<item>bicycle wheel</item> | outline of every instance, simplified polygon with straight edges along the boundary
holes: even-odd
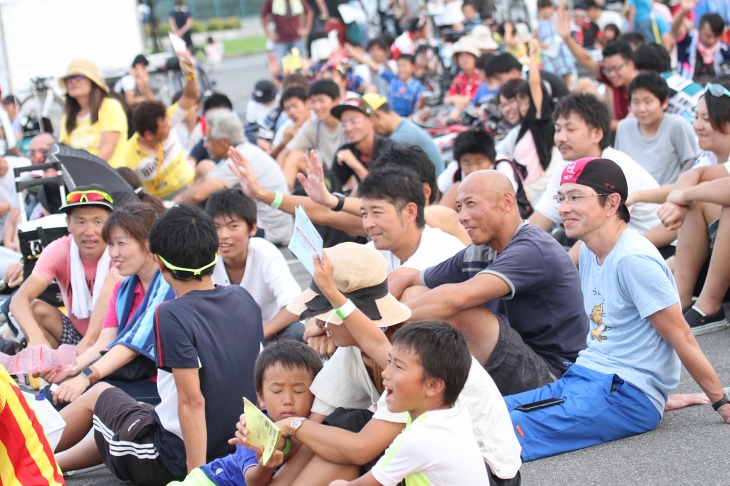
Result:
[[[416,111],[412,116],[412,122],[424,129],[441,128],[445,126],[445,119],[450,111],[450,107],[439,106],[437,107],[431,107]]]
[[[50,120],[52,127],[54,136],[58,137],[61,126],[61,120],[64,114],[64,101],[53,92],[53,99],[47,102],[47,97],[49,92],[40,92],[36,101],[33,94],[26,97],[21,103],[19,112],[24,116],[34,119],[39,119],[41,116]]]

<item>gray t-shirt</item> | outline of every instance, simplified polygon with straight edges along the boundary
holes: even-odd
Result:
[[[615,141],[615,148],[627,154],[636,161],[650,173],[661,186],[674,183],[680,174],[681,166],[685,161],[696,159],[701,153],[694,131],[689,122],[679,115],[667,114],[653,137],[648,138],[641,134],[637,118],[627,118],[620,121],[617,129]]]
[[[244,143],[236,147],[246,158],[261,187],[266,190],[282,192],[284,194],[289,194],[284,175],[276,161],[260,148],[248,142]],[[288,244],[293,230],[293,220],[292,216],[260,202],[256,202],[257,210],[257,224],[265,233],[265,239],[276,244]],[[238,179],[228,166],[229,159],[224,159],[205,177],[212,178],[222,181],[228,188],[241,188]]]
[[[334,159],[337,149],[346,143],[346,139],[339,123],[334,132],[330,132],[324,123],[313,117],[302,125],[294,138],[288,143],[286,148],[290,150],[301,150],[308,152],[313,149],[317,152],[321,163],[328,169]]]
[[[427,154],[435,169],[437,176],[443,172],[444,168],[444,162],[440,152],[430,136],[416,125],[407,119],[403,119],[389,138],[397,143],[405,145],[413,145],[418,146]]]

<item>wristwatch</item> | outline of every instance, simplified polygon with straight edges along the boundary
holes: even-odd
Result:
[[[292,421],[290,425],[290,432],[291,438],[296,438],[296,433],[303,423],[303,422],[307,420],[307,418],[301,417],[297,417],[292,420]]]
[[[721,407],[729,403],[730,403],[730,396],[729,398],[727,394],[725,394],[722,399],[712,405],[712,406],[715,411],[718,411],[720,407]]]
[[[81,371],[81,375],[87,379],[89,380],[90,384],[94,384],[97,380],[97,378],[95,372],[90,366],[85,368]]]
[[[330,210],[337,212],[340,212],[344,205],[346,200],[346,196],[340,193],[336,192],[332,194],[338,198],[338,204]]]

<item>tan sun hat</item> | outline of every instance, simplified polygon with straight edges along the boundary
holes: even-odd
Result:
[[[475,38],[478,48],[481,50],[499,50],[499,45],[493,38],[491,30],[486,26],[482,25],[478,25],[473,28],[469,34],[469,37]]]
[[[376,250],[367,246],[350,242],[340,244],[324,250],[334,269],[334,280],[336,287],[379,327],[389,327],[406,321],[411,315],[410,309],[399,301],[388,292],[387,281],[387,269],[384,257]],[[287,306],[287,310],[303,319],[312,317],[338,326],[344,322],[335,312],[331,305],[312,280],[310,287],[305,290]]]
[[[479,47],[475,38],[467,36],[463,36],[453,45],[452,52],[452,56],[455,56],[460,53],[468,53],[473,55],[477,58],[479,58],[481,54]]]
[[[64,90],[67,89],[65,83],[66,78],[77,75],[82,75],[86,77],[106,92],[110,91],[104,80],[100,76],[97,66],[91,61],[83,59],[74,59],[69,65],[66,73],[58,79],[59,84]]]

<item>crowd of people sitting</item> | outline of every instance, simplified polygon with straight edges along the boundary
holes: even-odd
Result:
[[[67,424],[54,452],[32,417],[26,420],[12,380],[2,371],[0,416],[7,413],[20,432],[0,432],[0,440],[40,445],[29,458],[52,485],[64,483],[60,473],[105,464],[116,477],[139,484],[232,485],[520,484],[522,463],[654,430],[665,411],[709,403],[730,424],[730,399],[694,336],[728,328],[723,303],[730,287],[730,210],[730,77],[726,73],[725,20],[705,2],[683,0],[666,19],[659,3],[630,0],[626,19],[593,0],[572,9],[539,0],[534,37],[525,23],[488,23],[488,7],[466,0],[450,28],[467,32],[451,45],[453,80],[443,96],[445,126],[461,123],[469,112],[478,122],[460,126],[447,154],[412,115],[425,104],[434,35],[412,1],[397,38],[384,34],[358,44],[334,15],[342,1],[316,2],[343,45],[289,73],[279,61],[294,48],[307,55],[302,36],[313,19],[307,0],[272,0],[261,10],[275,48],[268,64],[273,78],[257,82],[243,122],[222,92],[201,99],[194,57],[179,53],[184,88],[167,107],[144,84],[145,58],[139,55],[116,97],[89,60],[74,59],[60,82],[67,96],[59,137],[41,133],[30,142],[28,157],[0,157],[0,211],[4,216],[0,274],[8,284],[22,282],[5,304],[20,333],[5,332],[1,351],[12,354],[24,347],[74,345],[76,363],[39,373],[48,385],[41,390]],[[47,191],[17,195],[12,167],[53,161],[53,143],[95,154],[129,182],[138,201],[121,205],[103,184],[73,187],[55,205]],[[296,209],[302,207],[322,237],[324,252],[313,260],[313,279],[302,292],[280,249],[292,239]],[[17,236],[21,212],[32,222],[54,213],[66,214],[68,234],[47,245],[24,281]],[[258,404],[282,435],[273,453],[252,444],[241,397]],[[683,365],[705,395],[672,395]],[[41,298],[52,284],[58,284],[63,308]],[[124,102],[134,105],[128,120]]]

